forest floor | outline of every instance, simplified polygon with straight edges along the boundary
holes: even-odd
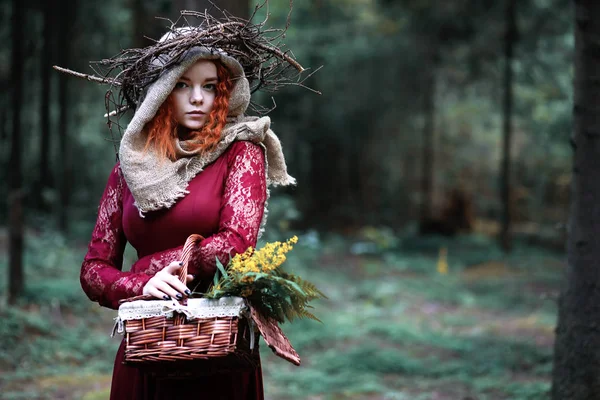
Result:
[[[438,238],[390,240],[389,236],[373,232],[351,240],[335,237],[324,239],[313,233],[300,236],[300,241],[288,259],[286,268],[314,282],[329,298],[315,303],[315,313],[324,323],[301,319],[282,327],[302,358],[302,366],[296,367],[274,356],[266,346],[262,347],[266,399],[280,400],[305,399],[488,400],[495,399],[528,400],[548,398],[556,315],[556,303],[564,265],[564,255],[528,246],[516,246],[510,255],[503,255],[491,240],[481,236],[470,236],[453,239]],[[78,264],[73,264],[83,253],[68,249],[68,244],[49,236],[28,249],[28,287],[23,305],[17,308],[2,306],[0,334],[3,338],[1,358],[0,399],[68,399],[99,400],[108,398],[112,363],[119,339],[109,337],[114,313],[93,305],[82,295],[78,285]],[[50,244],[56,250],[51,254],[42,252]]]

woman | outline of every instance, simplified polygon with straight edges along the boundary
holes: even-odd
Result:
[[[181,298],[191,295],[190,288],[205,291],[216,270],[216,257],[225,265],[230,257],[256,245],[268,196],[267,183],[294,184],[294,179],[288,175],[279,141],[271,130],[269,119],[244,116],[250,100],[249,85],[239,62],[218,49],[196,46],[188,49],[175,63],[167,64],[170,53],[154,59],[154,66],[169,65],[147,89],[123,137],[119,150],[120,162],[112,170],[100,204],[97,222],[81,270],[81,284],[88,297],[104,306],[116,309],[120,300],[144,294],[160,299]],[[123,364],[124,347],[122,342],[115,360],[111,391],[111,400],[200,398],[215,399],[263,399],[261,365],[252,371],[213,375],[203,378],[171,380],[154,378],[131,366]],[[205,238],[194,251],[188,267],[188,287],[177,279],[182,245],[190,234],[200,234]],[[126,273],[122,271],[123,252],[127,241],[136,249],[139,258]],[[160,40],[164,43],[186,34],[186,30],[175,30]]]

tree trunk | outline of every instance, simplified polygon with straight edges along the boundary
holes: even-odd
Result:
[[[574,1],[576,22],[575,27],[575,62],[573,124],[571,143],[573,150],[572,192],[567,247],[566,281],[560,297],[554,356],[552,399],[557,400],[591,400],[600,398],[600,307],[600,237],[597,217],[600,213],[600,136],[600,41],[600,21],[596,16],[600,15],[600,2],[592,0]]]
[[[154,44],[154,40],[158,40],[166,31],[166,25],[164,20],[157,19],[155,13],[147,1],[141,0],[131,0],[129,4],[131,8],[133,17],[132,41],[133,47],[142,48]],[[179,14],[177,13],[175,20]]]
[[[436,74],[436,63],[435,46],[429,46],[431,53],[428,58],[428,62],[424,88],[423,89],[423,111],[425,120],[423,130],[422,165],[421,188],[421,198],[420,221],[422,226],[428,222],[432,217],[433,199],[434,161],[435,110]]]
[[[505,20],[506,24],[505,47],[504,86],[503,113],[503,145],[501,163],[500,189],[503,208],[501,224],[500,241],[501,246],[506,253],[511,250],[511,236],[510,232],[511,224],[511,183],[510,174],[512,121],[513,97],[513,73],[512,66],[514,47],[517,38],[516,15],[516,0],[506,0]]]
[[[66,234],[68,231],[68,213],[70,200],[71,182],[71,159],[69,149],[69,133],[70,129],[68,116],[69,114],[69,84],[70,78],[65,74],[59,74],[58,79],[59,127],[58,132],[59,150],[58,165],[60,188],[58,214],[59,220],[58,222],[60,231]],[[70,61],[71,49],[69,45],[72,32],[70,27],[74,25],[76,2],[64,0],[60,2],[63,10],[68,10],[63,14],[61,14],[62,20],[59,21],[58,38],[58,58],[63,65],[69,65]]]
[[[148,36],[149,34],[146,30],[146,13],[143,0],[133,0],[131,4],[133,19],[133,36],[132,40],[133,46],[139,48],[144,47],[147,45],[145,36]]]
[[[9,304],[14,304],[23,289],[23,241],[22,185],[21,146],[21,114],[23,87],[23,72],[24,64],[22,47],[24,31],[24,12],[23,3],[19,0],[13,0],[12,5],[13,14],[11,23],[12,29],[12,60],[11,64],[12,98],[12,137],[10,161],[9,212],[9,280],[8,300]]]
[[[46,189],[52,186],[51,175],[49,171],[51,124],[50,117],[51,70],[53,62],[52,58],[54,41],[53,39],[54,15],[55,5],[53,0],[46,0],[43,4],[43,44],[40,70],[41,74],[40,129],[40,158],[38,182],[37,186],[33,191],[35,198],[35,203],[38,208],[42,210],[48,210],[48,204],[45,203],[43,194]]]
[[[308,158],[309,170],[307,178],[303,185],[302,191],[308,200],[303,214],[304,223],[311,227],[326,228],[338,227],[348,222],[341,219],[345,213],[339,205],[346,204],[352,200],[338,198],[339,194],[335,188],[339,171],[337,167],[337,161],[340,156],[340,144],[330,135],[319,134],[324,128],[322,111],[324,106],[322,97],[313,97],[307,107],[311,110],[307,113],[308,117],[304,122],[308,134],[305,140],[309,146]],[[323,26],[328,17],[328,9],[318,0],[311,0],[311,16],[315,26]],[[323,54],[316,49],[326,48],[325,38],[319,36],[313,43],[312,49],[307,58],[307,64],[313,66],[323,64]],[[311,84],[318,88],[319,74],[311,79]]]
[[[8,114],[10,105],[9,105],[7,99],[0,101],[0,148],[4,149],[8,149],[9,133],[9,129],[7,128],[8,124]],[[3,154],[0,154],[0,155],[4,160]]]

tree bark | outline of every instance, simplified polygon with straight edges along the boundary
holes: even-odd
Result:
[[[425,224],[432,218],[433,198],[434,162],[435,111],[436,75],[436,47],[430,43],[429,49],[431,54],[427,57],[428,61],[427,69],[423,91],[423,112],[424,116],[423,135],[421,189],[421,198],[420,221],[422,227]]]
[[[133,46],[139,48],[145,47],[154,44],[154,40],[158,40],[167,30],[167,25],[164,20],[157,19],[156,11],[153,10],[147,1],[141,0],[132,0],[128,3],[131,8],[133,17],[132,42]],[[175,18],[175,20],[178,16],[178,11]]]
[[[10,163],[9,188],[9,280],[8,300],[9,304],[15,304],[23,289],[23,232],[22,193],[21,136],[21,114],[23,87],[23,75],[24,61],[22,44],[24,31],[24,5],[20,0],[13,0],[12,5],[13,12],[11,25],[12,33],[12,58],[11,62],[12,100],[12,133]]]
[[[55,2],[54,0],[46,0],[43,4],[43,44],[40,70],[41,74],[40,129],[40,159],[38,180],[38,185],[33,191],[36,198],[35,202],[38,208],[42,210],[47,210],[49,205],[45,203],[43,194],[46,188],[52,187],[51,176],[49,169],[51,138],[50,108],[51,78],[50,74],[53,62],[52,57],[53,53],[54,37],[53,35]]]
[[[69,202],[68,185],[68,152],[67,148],[68,132],[69,128],[68,123],[68,83],[65,76],[59,76],[58,81],[59,126],[58,131],[59,152],[58,163],[59,178],[58,176],[59,189],[58,224],[61,232],[66,233],[68,230],[68,208]],[[68,65],[66,57],[61,57],[62,62]],[[65,38],[62,34],[60,38]],[[66,29],[61,27],[60,30]]]
[[[600,13],[600,3],[593,0],[574,1],[575,11],[575,61],[573,125],[571,141],[573,151],[572,190],[567,246],[567,256],[566,280],[559,301],[554,358],[552,396],[553,400],[590,400],[600,398],[600,287],[600,238],[598,220],[600,213],[600,97],[600,22],[597,17]]]
[[[68,219],[68,214],[70,199],[72,168],[69,147],[69,134],[70,130],[68,113],[69,101],[69,84],[70,78],[65,74],[59,74],[58,79],[59,126],[58,133],[59,150],[58,165],[60,187],[59,189],[60,197],[58,211],[58,223],[60,231],[66,234],[69,228]],[[76,2],[63,0],[60,3],[61,9],[66,10],[61,16],[63,19],[59,21],[58,38],[59,48],[58,57],[65,66],[70,64],[71,49],[69,45],[72,31],[69,27],[73,26],[76,13]]]
[[[133,17],[133,46],[139,48],[144,47],[147,45],[145,36],[149,34],[146,30],[146,26],[145,26],[147,18],[143,0],[133,0],[131,4],[132,11]]]
[[[503,111],[503,144],[501,164],[500,190],[503,209],[501,224],[500,239],[501,248],[506,252],[510,251],[511,247],[511,183],[510,174],[511,152],[512,122],[513,98],[513,72],[512,65],[514,50],[514,46],[517,39],[516,14],[516,0],[506,0],[505,18],[506,24],[505,45],[504,88]]]
[[[340,194],[336,188],[337,178],[339,171],[337,161],[340,156],[340,143],[330,135],[317,134],[323,129],[323,99],[315,96],[306,107],[311,111],[307,112],[308,117],[304,122],[308,133],[306,141],[309,146],[308,158],[309,170],[306,181],[301,189],[307,198],[306,207],[303,211],[304,221],[308,226],[320,228],[336,228],[348,223],[343,214],[347,214],[340,209]],[[328,9],[318,0],[311,0],[311,16],[315,26],[323,26],[328,17]],[[323,54],[318,49],[326,47],[325,38],[319,37],[315,41],[307,58],[307,64],[313,66],[323,64]],[[317,87],[320,78],[317,74],[312,80],[311,84]],[[344,199],[343,203],[349,203],[353,199]],[[356,191],[359,187],[357,182]]]
[[[0,102],[0,148],[5,149],[9,149],[7,144],[9,140],[9,129],[7,128],[8,124],[8,114],[10,109],[10,105],[8,103],[6,99]],[[0,155],[4,160],[3,154]]]

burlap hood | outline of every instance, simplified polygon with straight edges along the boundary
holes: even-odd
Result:
[[[281,146],[277,137],[270,129],[270,117],[249,117],[244,115],[250,101],[250,88],[242,67],[238,61],[219,50],[205,47],[193,47],[182,56],[180,62],[160,75],[158,79],[147,88],[123,136],[119,151],[122,172],[141,215],[146,212],[170,207],[180,198],[189,193],[186,189],[189,181],[207,165],[217,159],[234,140],[247,140],[261,145],[266,151],[267,183],[273,185],[286,185],[295,184],[295,179],[287,174],[287,169]],[[143,128],[154,116],[186,70],[199,60],[219,60],[230,72],[234,85],[230,96],[228,122],[222,131],[221,140],[214,150],[208,153],[188,152],[186,142],[176,138],[177,159],[173,161],[160,158],[152,149],[144,152],[146,137]],[[160,40],[169,40],[164,37]]]

